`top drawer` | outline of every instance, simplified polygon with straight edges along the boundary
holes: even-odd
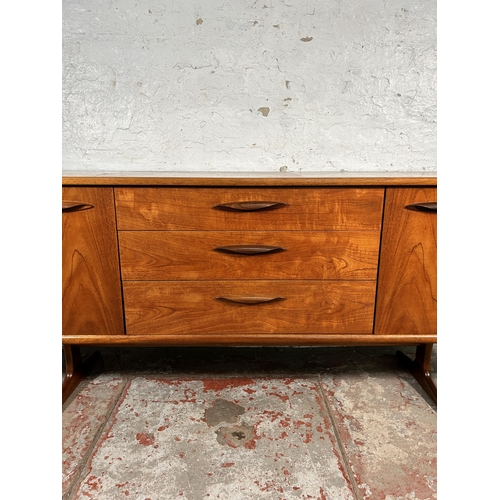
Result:
[[[384,188],[236,188],[122,187],[115,189],[117,222],[119,230],[326,230],[381,230],[382,210]]]

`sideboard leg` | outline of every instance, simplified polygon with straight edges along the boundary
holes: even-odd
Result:
[[[401,351],[397,351],[397,356],[405,365],[435,404],[437,404],[437,388],[431,376],[431,358],[433,346],[431,342],[426,344],[420,344],[417,346],[415,359],[413,360]]]
[[[65,377],[62,386],[62,405],[69,397],[86,375],[91,367],[100,356],[100,353],[97,351],[83,360],[81,354],[80,347],[75,345],[64,345],[64,350],[66,369]]]

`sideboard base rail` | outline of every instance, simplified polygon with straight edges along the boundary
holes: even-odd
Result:
[[[433,334],[384,335],[362,334],[297,334],[281,333],[269,334],[236,333],[219,335],[211,334],[190,334],[160,335],[63,335],[62,340],[62,345],[84,345],[125,347],[129,346],[152,347],[170,346],[177,347],[200,346],[217,346],[221,347],[228,346],[268,346],[272,347],[301,346],[309,347],[320,346],[360,346],[381,345],[391,346],[415,345],[437,342],[437,335]]]

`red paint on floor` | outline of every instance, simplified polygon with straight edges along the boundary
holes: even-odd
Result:
[[[240,376],[194,377],[147,375],[143,377],[131,374],[125,379],[113,376],[88,384],[64,412],[63,500],[118,500],[122,498],[141,500],[174,498],[236,500],[288,500],[292,498],[318,500],[370,500],[395,499],[430,500],[436,498],[436,413],[408,382],[412,377],[385,370],[375,356],[365,356],[359,364],[334,364],[330,372],[308,377],[274,377]],[[211,427],[205,420],[205,412],[218,400],[229,402],[222,410],[237,404],[244,411],[226,421],[211,420]]]
[[[148,446],[154,444],[155,440],[154,435],[152,434],[139,433],[137,434],[136,435],[136,439],[141,445]]]
[[[251,386],[255,384],[254,380],[250,378],[231,378],[221,379],[213,378],[203,380],[204,392],[208,392],[209,391],[218,393],[223,390],[228,389],[239,387],[247,386]],[[250,389],[250,391],[255,391],[255,389]],[[250,394],[253,392],[247,392]]]

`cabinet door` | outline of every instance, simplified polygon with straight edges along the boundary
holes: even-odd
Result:
[[[437,203],[437,188],[387,188],[383,223],[374,334],[437,334],[437,213],[431,203]]]
[[[63,335],[116,335],[124,333],[121,284],[119,266],[113,188],[77,187],[63,187],[62,239],[62,305]]]

